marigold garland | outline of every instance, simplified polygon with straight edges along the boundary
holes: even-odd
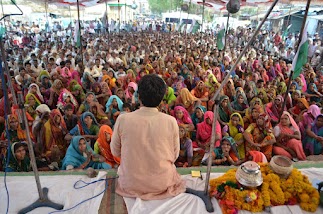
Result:
[[[239,183],[236,187],[233,185],[227,185],[227,183],[237,183],[235,176],[236,169],[231,169],[221,177],[210,180],[210,195],[214,196],[218,199],[224,214],[234,214],[238,212],[238,210],[247,210],[253,212],[260,212],[271,206],[284,205],[290,205],[299,204],[304,211],[315,212],[319,204],[319,200],[320,196],[317,190],[311,184],[307,176],[301,174],[301,172],[294,168],[288,178],[281,178],[271,170],[268,164],[260,164],[263,179],[263,183],[259,188],[249,189],[241,189]],[[222,184],[222,188],[217,188]],[[222,190],[224,185],[224,191]],[[221,192],[217,191],[221,189]]]

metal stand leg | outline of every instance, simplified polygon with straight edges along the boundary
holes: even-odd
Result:
[[[60,204],[55,203],[49,200],[48,195],[48,188],[44,188],[42,189],[43,195],[43,199],[40,198],[36,201],[27,207],[22,209],[17,213],[20,214],[25,214],[37,208],[42,207],[49,207],[58,210],[62,210],[64,206]]]

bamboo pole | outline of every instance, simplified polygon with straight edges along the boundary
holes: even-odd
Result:
[[[302,39],[303,34],[306,22],[308,14],[308,11],[310,6],[311,0],[307,0],[307,2],[304,16],[302,24],[299,38],[297,44],[296,52],[297,51],[300,45],[300,43]],[[294,70],[291,70],[289,77],[289,78],[287,86],[287,90],[284,96],[284,100],[282,108],[282,112],[281,110],[279,117],[279,122],[281,117],[281,116],[283,113],[284,109],[286,105],[287,99],[291,84],[292,79],[294,72]],[[295,57],[297,57],[296,55]]]
[[[215,100],[216,102],[215,106],[214,107],[214,116],[212,126],[212,131],[210,147],[210,155],[208,159],[207,172],[206,176],[204,192],[206,196],[208,193],[208,189],[210,177],[211,168],[212,164],[212,156],[211,154],[214,148],[214,143],[216,139],[216,133],[215,131],[218,114],[217,110],[219,105],[218,100],[217,100],[220,93],[220,92],[227,83],[233,70],[234,70],[249,47],[258,34],[260,32],[261,28],[267,19],[269,15],[279,0],[275,0],[270,7],[262,21],[249,41],[240,54],[235,63],[231,68],[230,71],[222,82],[219,88],[214,95],[211,100]]]
[[[79,49],[80,47],[80,52],[82,64],[83,64],[83,52],[82,47],[83,49],[82,42],[82,37],[81,32],[82,32],[81,28],[80,13],[79,0],[77,0],[77,11],[78,21],[79,33],[80,41],[80,45]]]

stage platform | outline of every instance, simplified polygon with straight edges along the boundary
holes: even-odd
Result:
[[[206,213],[203,202],[194,196],[186,194],[181,195],[169,200],[147,202],[139,200],[129,199],[124,199],[115,193],[116,180],[110,179],[108,183],[107,191],[102,195],[66,213],[96,213],[105,214],[109,213],[113,214],[134,213],[159,213],[163,214],[168,213],[197,213],[201,214]],[[65,205],[64,209],[69,208],[78,203],[82,200],[93,196],[104,190],[105,186],[104,182],[100,182],[78,190],[73,190],[73,185],[77,180],[81,179],[87,182],[97,180],[98,178],[91,179],[86,177],[86,171],[59,171],[55,172],[40,172],[40,180],[44,186],[49,188],[49,196],[51,200]],[[38,194],[32,172],[28,173],[8,173],[7,182],[10,194],[10,213],[16,213],[16,211],[31,203],[38,198]],[[299,169],[313,181],[323,181],[323,161],[315,162],[309,161],[295,163],[294,167]],[[203,190],[205,181],[197,178],[190,177],[191,170],[201,170],[204,174],[206,171],[206,167],[178,168],[178,171],[187,182],[187,186],[196,189]],[[281,206],[273,208],[271,213],[284,214],[307,214],[307,212],[300,210],[299,206]],[[6,201],[6,196],[3,179],[4,173],[0,173],[0,213],[5,213]],[[218,167],[212,167],[212,172],[211,177],[218,177],[232,167],[226,167],[220,166]],[[100,171],[99,178],[112,178],[116,176],[116,170]],[[31,213],[49,213],[50,209],[42,208]],[[216,210],[214,213],[221,213],[220,209],[215,199],[213,199],[213,203]],[[316,211],[316,214],[323,214],[323,207]],[[127,202],[129,210],[127,210],[125,201]],[[241,213],[250,213],[242,211]]]

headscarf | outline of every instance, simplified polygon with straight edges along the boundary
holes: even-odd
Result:
[[[199,135],[204,142],[208,141],[211,137],[212,133],[212,125],[207,124],[206,120],[209,118],[211,120],[211,124],[213,124],[214,113],[211,111],[207,111],[204,115],[204,121],[200,123],[197,124],[197,135]],[[219,122],[217,120],[215,126],[215,131],[217,135],[218,135],[221,140],[222,137],[221,126]],[[216,141],[218,142],[214,142],[215,144],[215,146],[218,146],[220,144],[220,140]]]
[[[283,82],[281,82],[278,84],[277,93],[282,95],[283,94],[287,91],[287,87],[285,82],[281,81]],[[279,87],[282,86],[282,89],[279,90]]]
[[[132,82],[131,81],[128,85],[127,89],[125,91],[125,95],[127,99],[131,99],[134,94],[138,89],[138,85],[136,83]],[[134,89],[134,93],[133,94],[129,91],[128,87],[132,87]]]
[[[64,107],[66,103],[65,100],[69,97],[70,97],[71,103],[72,103],[74,108],[77,109],[78,109],[78,103],[74,96],[71,93],[71,92],[65,89],[64,88],[58,99],[57,106],[59,109],[63,110]]]
[[[168,87],[168,93],[164,95],[164,98],[163,99],[167,101],[167,104],[172,104],[170,103],[176,100],[176,97],[174,93],[174,89],[172,87]]]
[[[100,154],[105,158],[106,162],[107,163],[113,167],[116,163],[119,164],[120,164],[120,158],[114,157],[112,154],[110,146],[110,142],[107,142],[105,133],[109,133],[112,139],[113,130],[107,125],[102,125],[100,128],[97,141],[100,150]]]
[[[264,101],[262,103],[266,104],[270,101],[268,101],[268,97],[266,92],[264,88],[260,88],[262,89],[258,89],[258,97],[261,92],[263,95],[263,100],[260,101]]]
[[[203,115],[202,118],[204,121],[204,115],[206,111],[206,108],[203,106],[200,105],[196,107],[194,112],[191,117],[194,125],[197,125],[195,124],[199,123],[199,119],[197,118],[195,110],[196,111],[198,109],[200,109],[201,110]]]
[[[309,104],[307,100],[304,98],[299,98],[297,99],[300,103],[301,101],[306,108],[307,110],[309,108]]]
[[[314,105],[310,105],[307,111],[303,115],[303,123],[305,126],[306,129],[306,126],[311,124],[312,123],[313,123],[314,118],[315,118],[319,115],[321,114],[321,110],[320,109],[317,105],[313,104]],[[310,116],[312,115],[313,117]]]
[[[302,90],[303,92],[307,91],[307,86],[305,78],[303,74],[300,74],[300,77],[303,85],[302,86]]]
[[[114,78],[112,78],[108,75],[103,75],[102,80],[102,82],[107,82],[109,86],[110,90],[111,88],[115,88],[116,87],[115,80],[112,79]]]
[[[232,113],[231,103],[229,101],[229,97],[225,95],[224,95],[220,97],[220,102],[218,111],[220,118],[223,122],[229,122],[231,113]],[[227,109],[229,111],[225,111],[225,109],[223,109],[222,105],[221,105],[224,100],[228,100]]]
[[[41,93],[38,85],[34,83],[30,84],[29,88],[28,93],[31,93],[31,87],[34,86],[36,87],[36,93],[38,97],[40,102],[44,102],[44,99]]]
[[[72,165],[75,168],[79,167],[82,164],[86,161],[86,157],[83,156],[79,149],[79,142],[83,139],[86,143],[86,150],[92,152],[93,154],[93,151],[84,137],[80,136],[74,136],[71,141],[71,143],[68,148],[66,153],[65,157],[62,162],[62,169],[65,170],[68,165]]]
[[[63,84],[61,80],[57,79],[53,82],[51,89],[55,92],[56,92],[57,96],[58,95],[60,94],[60,90],[62,90]],[[58,84],[61,84],[62,87],[59,89],[58,88]]]
[[[182,100],[182,102],[185,108],[189,108],[192,104],[195,104],[193,103],[199,99],[197,98],[191,94],[187,88],[182,88],[179,95],[180,95],[180,96]]]
[[[312,130],[317,136],[319,132],[322,128],[323,130],[323,127],[318,128],[316,125],[318,118],[321,118],[319,117],[323,118],[323,114],[319,114],[315,119],[313,123],[312,124]]]
[[[15,147],[18,143],[20,144],[20,142],[14,142],[11,146],[10,149],[11,155],[12,153],[12,159],[11,157],[9,163],[8,168],[14,169],[13,170],[16,172],[27,172],[31,170],[30,163],[30,158],[29,160],[27,153],[26,155],[24,159],[24,160],[21,161],[21,165],[17,163],[19,162],[17,161],[14,149]],[[21,145],[25,144],[25,142],[24,141]]]
[[[45,87],[45,89],[47,89],[51,88],[52,84],[50,80],[50,77],[45,75],[42,75],[40,79],[41,81],[41,86]],[[45,83],[45,78],[48,78],[49,79],[48,83]]]
[[[110,97],[106,104],[106,112],[108,113],[110,110],[110,105],[112,104],[113,100],[113,99],[117,99],[116,100],[118,104],[118,107],[119,111],[122,111],[123,103],[121,99],[117,96],[115,95],[114,95],[110,96]]]
[[[78,84],[82,85],[81,79],[79,74],[78,71],[73,71],[71,75],[71,81],[73,81],[73,80],[77,81]]]
[[[85,95],[86,96],[83,89],[81,85],[77,84],[78,85],[74,85],[72,89],[72,92],[79,91],[80,92],[78,96],[77,97],[82,100],[85,99]]]
[[[229,142],[231,146],[231,150],[229,151],[232,151],[237,158],[240,159],[238,151],[237,145],[234,139],[230,136],[225,136],[225,138],[224,136],[220,142],[220,148],[224,141],[228,141]]]
[[[291,124],[294,129],[300,133],[300,131],[299,127],[293,118],[290,114],[289,112],[285,111],[284,111],[281,117],[284,117],[282,116],[287,115],[289,118]],[[286,133],[285,129],[286,131],[286,128],[290,129],[288,128],[290,127],[286,127],[281,124],[281,121],[278,125],[281,131],[281,133]]]
[[[18,125],[17,132],[17,136],[19,140],[24,140],[28,139],[26,137],[25,131],[21,129],[21,127],[19,123]],[[10,125],[10,123],[14,120],[19,122],[18,117],[16,114],[11,114],[9,115],[8,116],[8,125]]]
[[[87,116],[90,116],[92,119],[92,126],[94,125],[99,126],[99,125],[94,115],[90,112],[84,112],[81,116],[81,122],[80,120],[82,128],[85,134],[89,134],[90,132],[90,131],[85,122],[86,121],[84,121]]]
[[[28,93],[26,96],[25,100],[25,104],[29,105],[29,98],[32,97],[36,100],[35,101],[36,106],[39,106],[41,103],[37,97],[33,94],[32,93]]]
[[[176,119],[178,124],[191,124],[193,123],[191,118],[189,114],[185,108],[181,106],[176,106],[174,109],[174,116]],[[176,118],[176,111],[182,111],[183,115],[183,118],[182,119]]]
[[[242,116],[238,113],[233,113],[232,115],[231,113],[229,124],[228,122],[229,132],[230,136],[234,137],[235,135],[239,133],[239,129],[235,126],[232,123],[232,117],[234,116],[238,116],[239,119],[238,126],[241,126],[243,129],[244,125],[244,124]]]

